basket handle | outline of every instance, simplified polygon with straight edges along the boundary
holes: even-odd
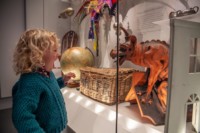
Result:
[[[123,81],[127,79],[132,76],[133,73],[129,73],[123,80]],[[91,79],[94,79],[91,75],[90,71],[89,74],[88,74]]]
[[[127,75],[123,80],[125,80],[132,76],[133,73],[131,73]]]

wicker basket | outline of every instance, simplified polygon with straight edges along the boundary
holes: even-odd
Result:
[[[100,68],[86,67],[80,69],[81,74],[80,83],[80,89],[81,93],[93,99],[106,104],[111,105],[115,104],[116,102],[116,69],[108,68]],[[135,70],[134,69],[126,68],[121,68],[119,69],[118,78],[119,76],[118,85],[118,102],[124,102],[125,98],[129,91],[131,87],[132,78],[132,74]]]

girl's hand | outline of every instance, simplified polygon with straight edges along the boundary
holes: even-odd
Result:
[[[68,81],[72,78],[75,78],[76,77],[74,73],[70,72],[64,75],[63,76],[64,83],[67,85]]]

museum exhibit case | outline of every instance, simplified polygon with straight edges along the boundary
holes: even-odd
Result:
[[[105,95],[107,96],[112,95],[112,89],[104,86],[105,81],[100,83],[98,78],[94,78],[95,83],[90,83],[90,80],[85,80],[85,75],[80,88],[88,88],[87,92],[65,89],[63,90],[63,94],[66,95],[66,101],[70,102],[69,106],[76,106],[72,112],[73,118],[71,125],[78,132],[122,132],[172,132],[176,133],[189,132],[199,132],[199,117],[198,113],[199,107],[198,102],[199,100],[198,83],[194,81],[189,82],[189,78],[184,79],[183,85],[187,83],[187,89],[185,96],[189,95],[184,102],[184,94],[183,98],[177,99],[182,92],[184,87],[181,87],[182,91],[174,93],[174,89],[177,92],[180,86],[172,86],[181,81],[174,79],[173,75],[181,75],[176,73],[179,69],[183,75],[189,68],[181,68],[182,64],[186,67],[190,66],[190,69],[195,70],[195,74],[189,73],[189,75],[197,80],[199,77],[199,33],[195,33],[199,30],[199,2],[184,1],[177,3],[174,1],[133,1],[123,0],[119,1],[118,6],[119,11],[117,15],[111,16],[116,13],[116,9],[113,13],[113,8],[112,4],[117,1],[94,1],[83,1],[75,17],[79,24],[80,28],[85,30],[80,31],[80,45],[84,47],[90,47],[96,57],[95,64],[97,69],[119,67],[112,63],[118,56],[120,68],[127,67],[135,69],[132,76],[132,85],[130,90],[123,102],[115,106],[107,106],[103,101],[100,101],[102,92],[98,90],[111,89]],[[180,59],[173,54],[173,49],[179,46],[181,50],[176,50],[174,54],[186,53],[180,57],[191,58],[190,63],[183,62],[179,63]],[[83,7],[91,9],[88,5],[96,7],[95,12],[100,12],[101,16],[96,18],[95,13],[89,11],[83,18]],[[183,44],[187,41],[180,42],[176,42],[178,39],[175,34],[188,39],[187,44]],[[188,48],[196,55],[186,55]],[[88,70],[91,77],[97,77],[98,73],[94,76],[93,72]],[[89,123],[83,125],[86,118]],[[181,66],[177,67],[174,62],[178,63]],[[189,88],[195,88],[193,93]],[[88,93],[87,97],[81,93]],[[91,119],[88,120],[88,115],[91,115]],[[88,87],[84,86],[87,81]],[[190,44],[194,49],[189,48]],[[129,108],[134,108],[131,112]],[[185,31],[187,34],[181,34]],[[93,50],[91,44],[95,47]],[[91,35],[94,31],[96,34]],[[191,30],[187,31],[188,27]],[[78,112],[80,107],[81,112]],[[116,112],[119,115],[115,116]],[[118,46],[115,45],[119,42]],[[193,27],[187,25],[193,25]],[[186,74],[184,77],[188,77]],[[181,109],[180,111],[174,111]],[[91,124],[93,128],[91,129]],[[101,125],[100,127],[96,125]]]
[[[200,132],[199,100],[200,92],[200,83],[199,85],[200,74],[200,11],[199,13],[200,1],[198,0],[126,0],[28,0],[24,0],[25,4],[25,28],[44,28],[48,30],[56,32],[60,40],[61,45],[60,50],[61,55],[60,60],[55,61],[55,67],[53,71],[57,77],[62,76],[61,72],[74,72],[79,74],[75,79],[70,80],[71,84],[61,89],[65,102],[68,115],[68,125],[77,133],[161,133],[191,133]]]

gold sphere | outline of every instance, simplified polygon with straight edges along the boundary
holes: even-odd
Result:
[[[66,74],[70,72],[74,73],[77,76],[71,80],[78,81],[80,80],[80,68],[83,67],[90,66],[90,67],[94,66],[94,57],[92,53],[91,53],[89,49],[85,48],[77,47],[72,47],[68,49],[62,54],[60,62],[61,64],[61,69],[64,74]]]

